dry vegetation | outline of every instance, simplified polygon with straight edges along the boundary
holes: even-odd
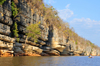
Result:
[[[38,14],[44,17],[44,21],[48,24],[48,26],[52,25],[59,29],[59,30],[63,32],[66,37],[66,40],[69,35],[70,39],[70,40],[74,40],[76,44],[77,45],[81,44],[85,46],[92,46],[90,47],[99,49],[99,47],[90,42],[90,41],[83,38],[77,35],[79,34],[75,33],[74,29],[72,27],[71,29],[68,23],[63,21],[58,15],[57,9],[56,11],[53,7],[43,3],[43,0],[23,0],[21,1],[26,1],[31,8],[31,11],[32,9],[34,13],[35,9],[39,10],[38,11]],[[14,0],[15,3],[18,3],[18,0]]]

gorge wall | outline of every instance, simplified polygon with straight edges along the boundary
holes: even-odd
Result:
[[[32,10],[32,8],[31,8],[25,0],[16,0],[19,2],[16,5],[16,6],[19,10],[17,17],[18,18],[14,18],[12,15],[12,11],[11,4],[13,0],[7,0],[1,5],[0,6],[0,57],[5,56],[34,56],[34,54],[38,54],[43,56],[47,55],[45,56],[52,55],[90,55],[88,54],[92,53],[92,55],[100,55],[100,49],[93,48],[90,46],[77,45],[76,46],[75,41],[70,39],[70,35],[69,37],[65,37],[63,32],[58,29],[57,27],[52,24],[48,26],[46,21],[44,20],[44,16],[38,13],[41,10],[38,10],[34,5]],[[41,30],[41,37],[39,37],[37,42],[35,43],[30,37],[28,40],[25,45],[25,43],[26,35],[24,34],[28,31],[26,31],[26,27],[31,24],[35,24],[36,22],[40,22],[40,25],[39,26]],[[12,37],[12,31],[13,31],[12,27],[14,24],[14,22],[16,22],[18,26],[19,42],[20,43],[16,42],[16,39]]]

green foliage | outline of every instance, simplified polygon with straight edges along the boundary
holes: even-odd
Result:
[[[0,0],[0,4],[2,5],[6,0]]]
[[[77,45],[78,44],[76,40],[75,44]]]
[[[38,42],[37,41],[40,36],[41,32],[40,33],[39,23],[35,23],[37,24],[32,24],[27,27],[27,29],[28,33],[26,33],[27,37],[32,37],[34,41],[34,42]]]
[[[17,38],[17,42],[19,42],[18,34],[17,23],[15,22],[13,26],[13,33],[15,38]]]
[[[87,44],[89,45],[88,41]]]
[[[12,2],[11,6],[12,10],[13,16],[16,17],[18,13],[18,9],[13,1]]]
[[[42,6],[45,12],[46,8],[44,4],[43,3]]]

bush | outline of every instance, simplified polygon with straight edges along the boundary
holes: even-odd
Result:
[[[0,4],[2,5],[6,0],[0,0]]]
[[[41,34],[39,26],[39,23],[35,23],[37,24],[32,24],[27,27],[27,29],[28,33],[26,33],[27,37],[32,37],[34,41],[34,42],[38,42],[37,41]]]
[[[13,26],[13,34],[16,39],[17,39],[17,42],[19,42],[19,40],[18,35],[19,37],[18,32],[17,25],[16,21]]]
[[[18,10],[14,2],[12,1],[11,7],[12,9],[12,14],[15,18],[17,16],[18,12]]]

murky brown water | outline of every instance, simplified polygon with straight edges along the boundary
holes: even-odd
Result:
[[[54,57],[49,56],[45,57],[47,56],[43,57],[45,56],[37,57],[27,57],[23,56],[25,57],[12,57],[0,58],[0,66],[100,66],[100,57],[89,58],[85,56],[66,56],[68,57],[64,56],[58,57],[60,56],[56,57],[58,56],[52,56]]]

